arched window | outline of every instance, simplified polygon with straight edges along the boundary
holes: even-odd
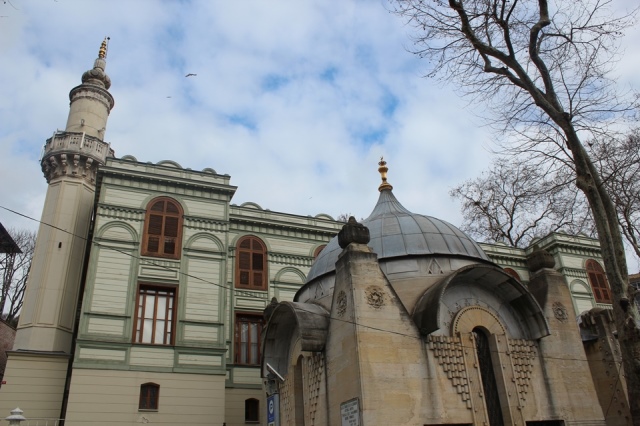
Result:
[[[248,236],[239,240],[237,247],[236,270],[236,282],[235,287],[239,288],[255,290],[267,290],[267,270],[266,266],[267,256],[265,245],[261,240],[253,236]]]
[[[146,213],[143,238],[142,255],[171,258],[176,259],[180,259],[182,228],[182,218],[183,214],[181,206],[174,200],[164,197],[153,199],[149,204]]]
[[[498,388],[494,372],[490,346],[488,337],[484,329],[480,327],[475,327],[473,331],[480,374],[481,376],[485,402],[490,426],[503,426],[504,424],[500,402]]]
[[[254,398],[249,399],[245,400],[245,423],[257,423],[260,421],[259,417],[259,400]]]
[[[158,410],[159,392],[160,385],[153,383],[145,383],[140,386],[139,410]]]
[[[510,268],[504,268],[504,272],[521,282],[521,279],[519,275],[514,269]]]
[[[323,244],[315,249],[314,254],[314,259],[317,258],[322,251],[326,246],[326,244]]]
[[[606,277],[605,273],[601,265],[594,260],[590,259],[586,261],[586,268],[589,280],[596,302],[610,304],[612,303],[611,292]]]

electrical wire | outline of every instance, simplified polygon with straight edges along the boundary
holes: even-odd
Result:
[[[393,334],[418,340],[425,340],[419,333],[416,335],[403,333],[391,330],[388,330],[336,317],[329,315],[328,319],[348,323],[361,327],[381,332]],[[175,269],[156,263],[148,259],[137,256],[131,253],[99,242],[94,240],[90,242],[98,247],[115,251],[141,261],[146,265],[156,266],[171,271],[175,271]],[[68,234],[87,242],[88,238],[71,232],[53,225],[34,218],[1,205],[0,208],[17,215]],[[177,271],[180,275],[198,280],[205,283],[227,290],[242,292],[244,289],[237,289],[221,284],[216,283],[200,277],[180,271]],[[588,362],[587,358],[553,357],[548,355],[544,358],[568,361],[579,361]],[[326,315],[316,312],[310,311],[298,306],[297,308],[302,311],[311,314],[326,317]],[[466,346],[460,342],[459,347],[463,349],[470,349],[475,350],[475,346]],[[503,351],[492,350],[493,353],[507,353]],[[621,366],[622,362],[613,360]]]

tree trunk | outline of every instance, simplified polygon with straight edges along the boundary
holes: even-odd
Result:
[[[630,291],[624,246],[615,208],[611,198],[607,192],[592,162],[570,124],[565,123],[564,130],[567,137],[567,143],[572,154],[576,166],[577,186],[585,195],[591,208],[596,226],[606,273],[612,291],[613,301],[613,310],[623,362],[624,374],[626,378],[630,410],[634,426],[640,426],[640,331],[638,327],[640,317],[635,301],[634,293]]]

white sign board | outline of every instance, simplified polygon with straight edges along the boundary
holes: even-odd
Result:
[[[360,426],[360,419],[359,400],[356,398],[342,403],[340,408],[342,421],[341,426]]]

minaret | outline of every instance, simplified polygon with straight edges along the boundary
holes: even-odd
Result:
[[[70,112],[65,131],[57,131],[46,142],[41,164],[48,186],[45,202],[13,350],[7,352],[8,360],[0,393],[0,418],[16,407],[20,407],[29,418],[59,419],[61,411],[72,350],[75,318],[93,208],[97,168],[115,153],[103,139],[108,116],[115,102],[108,90],[111,81],[105,72],[108,37],[103,41],[93,68],[82,75],[82,83],[70,91]]]
[[[45,145],[41,165],[48,187],[25,296],[13,351],[23,350],[69,354],[71,350],[74,321],[94,200],[96,171],[114,152],[104,140],[107,119],[114,104],[114,99],[108,91],[111,84],[109,77],[105,73],[108,37],[104,39],[93,67],[82,75],[82,83],[70,91],[70,110],[65,130],[55,132]]]

